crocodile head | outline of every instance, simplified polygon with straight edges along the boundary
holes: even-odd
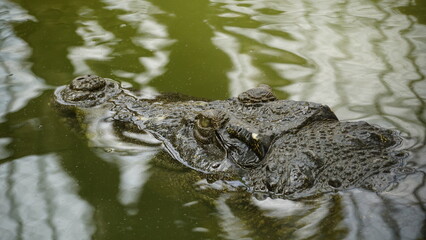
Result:
[[[189,167],[205,173],[214,173],[236,175],[243,178],[246,183],[253,191],[272,193],[276,195],[303,196],[313,193],[368,186],[372,189],[378,189],[377,186],[385,186],[395,178],[390,173],[392,168],[400,165],[406,155],[400,155],[394,150],[400,139],[394,132],[362,122],[356,123],[340,122],[329,107],[317,103],[277,99],[269,86],[263,85],[246,91],[231,99],[214,101],[183,100],[160,97],[155,99],[144,99],[119,86],[118,82],[92,75],[75,78],[69,85],[58,88],[55,92],[56,102],[63,106],[72,106],[76,109],[86,109],[87,114],[91,108],[105,109],[108,120],[116,123],[118,131],[147,132],[162,142],[164,147],[171,156]]]
[[[109,111],[113,111],[115,120],[126,124],[121,126],[132,126],[130,129],[149,132],[164,143],[166,150],[175,158],[192,168],[205,172],[225,172],[253,168],[257,166],[264,160],[270,146],[276,137],[282,134],[304,126],[310,122],[322,119],[338,120],[327,106],[313,103],[277,100],[270,87],[265,85],[245,91],[236,97],[221,101],[173,101],[140,99],[135,97],[128,91],[121,89],[117,82],[93,75],[86,75],[74,79],[69,85],[58,88],[55,93],[57,103],[67,106],[75,106],[79,108],[91,108],[103,104]]]

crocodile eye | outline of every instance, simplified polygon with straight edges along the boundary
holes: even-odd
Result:
[[[197,140],[203,143],[212,143],[215,138],[215,131],[224,125],[228,119],[228,118],[225,112],[218,110],[211,109],[213,110],[207,110],[200,113],[196,118],[194,130],[194,135]]]
[[[205,118],[207,117],[202,116],[198,121],[199,126],[203,128],[207,128],[212,127],[212,123],[211,119]]]

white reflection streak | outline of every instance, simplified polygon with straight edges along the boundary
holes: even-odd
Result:
[[[393,224],[393,220],[391,216],[386,216],[386,206],[379,196],[375,193],[361,190],[355,190],[350,193],[343,195],[345,211],[345,223],[350,226],[348,237],[350,239],[394,239],[395,235],[399,230],[397,225]],[[408,218],[404,217],[404,221]]]
[[[77,195],[77,185],[63,170],[59,164],[56,155],[35,156],[30,156],[0,165],[0,183],[1,189],[8,189],[0,192],[0,230],[3,239],[90,239],[94,231],[91,218],[92,214],[92,210],[90,206]]]
[[[415,19],[403,14],[395,14],[393,9],[410,4],[408,0],[405,1],[386,1],[379,3],[381,8],[388,13],[387,17],[383,23],[383,33],[386,37],[380,46],[387,64],[389,65],[388,71],[384,73],[383,81],[391,89],[393,94],[379,99],[381,104],[383,113],[389,116],[407,132],[409,136],[417,138],[418,147],[424,145],[425,137],[424,125],[419,120],[415,109],[424,108],[413,93],[416,92],[424,99],[426,87],[425,75],[426,63],[417,60],[423,59],[419,55],[425,56],[426,46],[425,40],[421,45],[413,46],[416,37],[426,38],[426,26],[416,23]],[[411,82],[422,80],[413,88]],[[418,32],[419,28],[423,30],[423,33]],[[423,86],[423,91],[418,87]],[[394,116],[401,116],[400,118],[392,117]]]
[[[391,191],[385,192],[379,194],[364,190],[358,189],[342,194],[344,213],[344,221],[349,230],[347,239],[391,239],[395,238],[402,239],[420,239],[422,235],[422,227],[426,218],[425,213],[422,208],[422,200],[424,200],[426,195],[426,186],[423,185],[423,173],[418,172],[408,176],[393,189]],[[419,194],[416,196],[412,193]]]
[[[309,78],[300,79],[297,75],[293,77],[289,74],[284,75],[285,77],[296,80],[295,84],[289,86],[284,89],[291,94],[291,99],[313,101],[320,102],[332,105],[336,102],[342,102],[338,94],[340,90],[335,87],[340,80],[339,73],[334,64],[337,59],[346,59],[351,58],[345,50],[339,46],[346,43],[341,31],[346,29],[343,27],[337,27],[332,24],[340,25],[345,24],[339,20],[339,14],[346,14],[340,9],[343,5],[328,1],[304,1],[303,5],[294,6],[299,10],[289,8],[289,14],[284,14],[285,18],[292,18],[295,13],[298,17],[295,19],[303,22],[302,27],[289,29],[290,33],[297,38],[300,44],[294,51],[304,56],[308,56],[310,63],[314,65],[314,70]],[[348,35],[353,29],[349,28]],[[304,14],[299,14],[301,10]]]
[[[284,61],[274,62],[268,60],[260,61],[257,56],[266,56],[267,58],[276,59],[284,58],[290,54],[294,54],[294,58],[303,59],[302,51],[297,51],[305,46],[299,41],[302,36],[298,36],[298,32],[291,30],[301,28],[310,31],[310,27],[303,18],[303,11],[300,11],[300,2],[291,3],[280,1],[245,1],[252,6],[248,7],[239,6],[240,1],[211,0],[215,3],[222,4],[222,8],[226,9],[231,13],[224,13],[217,15],[223,19],[230,18],[246,17],[249,16],[251,20],[261,23],[259,27],[250,28],[237,26],[224,26],[222,30],[216,30],[215,36],[212,40],[215,45],[229,56],[234,66],[234,70],[227,74],[231,80],[231,93],[234,95],[255,86],[261,81],[276,80],[274,75],[272,79],[268,79],[268,75],[260,71],[257,65],[261,64],[266,67],[267,66],[273,70],[284,79],[289,79],[300,78],[305,79],[312,74],[312,70],[304,66],[288,63]],[[247,52],[241,45],[240,40],[247,38],[256,42]],[[277,15],[269,15],[260,13],[258,9],[270,9],[283,11],[283,14]],[[291,33],[291,38],[286,38],[282,36],[275,36],[266,31],[273,31]]]
[[[151,80],[158,76],[162,75],[166,70],[165,67],[169,61],[169,51],[156,51],[153,57],[140,57],[140,63],[146,67],[146,71],[145,73],[141,73],[135,76],[135,81],[141,84],[146,84]],[[141,44],[144,42],[144,39],[139,39]]]
[[[301,215],[307,211],[311,209],[308,205],[306,205],[301,202],[294,201],[285,199],[274,199],[268,198],[264,200],[258,200],[252,197],[252,203],[260,209],[264,211],[265,216],[277,218],[282,218],[295,215]]]
[[[241,220],[235,216],[232,212],[231,208],[227,205],[226,200],[230,197],[226,194],[222,194],[215,202],[216,208],[221,219],[219,223],[226,235],[222,237],[226,239],[234,240],[235,239],[252,239],[247,237],[250,233],[250,232]]]
[[[409,40],[404,32],[412,28],[413,22],[405,15],[394,12],[397,7],[407,5],[409,1],[387,1],[378,3],[362,1],[351,1],[346,4],[336,4],[326,1],[305,1],[305,6],[312,6],[306,10],[305,19],[315,28],[308,31],[302,29],[293,29],[297,36],[304,36],[300,41],[306,43],[303,47],[295,50],[309,57],[316,66],[316,71],[311,77],[309,83],[302,88],[300,84],[306,84],[298,81],[284,89],[292,94],[293,99],[321,102],[332,106],[333,110],[343,119],[367,119],[380,122],[382,126],[385,116],[406,116],[407,110],[413,108],[402,106],[397,109],[392,105],[416,98],[409,88],[409,81],[421,78],[415,68],[415,64],[409,57],[411,49]],[[378,113],[372,116],[358,108],[378,103]],[[417,122],[413,111],[409,115],[410,121]],[[420,132],[418,128],[414,130],[404,128],[410,132]],[[382,118],[377,120],[372,118]]]
[[[6,146],[10,144],[13,141],[12,138],[0,138],[0,159],[6,159],[8,157],[12,155],[12,153],[11,151],[6,149]]]
[[[90,147],[100,149],[97,153],[105,160],[117,164],[120,171],[120,179],[118,199],[121,204],[128,207],[129,214],[136,214],[138,209],[134,207],[138,201],[143,189],[143,187],[149,178],[148,163],[158,152],[160,148],[160,142],[149,134],[145,133],[127,132],[122,132],[123,136],[139,143],[131,143],[120,138],[116,133],[113,126],[113,122],[107,120],[109,116],[104,114],[104,110],[95,108],[89,111],[85,114],[86,134],[89,140]],[[103,115],[103,118],[99,118],[99,115]],[[143,145],[145,143],[148,145]]]
[[[43,81],[35,76],[31,71],[31,64],[26,61],[31,54],[31,50],[26,42],[16,36],[11,25],[18,22],[31,21],[36,21],[33,17],[29,15],[21,8],[17,5],[5,0],[0,0],[0,87],[0,122],[2,122],[4,116],[8,113],[17,111],[26,105],[28,101],[37,96],[43,87]]]
[[[401,182],[400,182],[396,188],[389,192],[383,193],[382,196],[383,201],[386,201],[387,207],[393,210],[391,217],[394,222],[398,225],[398,231],[400,234],[401,238],[412,239],[420,239],[424,232],[424,222],[426,218],[426,212],[424,211],[424,207],[426,199],[426,186],[423,180],[425,173],[420,171],[416,173],[408,176]]]
[[[111,122],[103,121],[108,117],[100,118],[96,113],[96,109],[85,115],[88,124],[86,133],[89,139],[91,147],[97,147],[106,150],[97,152],[104,159],[115,163],[119,166],[120,174],[120,182],[118,199],[120,203],[129,208],[130,214],[138,213],[133,207],[138,201],[144,185],[148,179],[148,161],[157,153],[159,148],[125,142],[115,133]],[[140,56],[140,61],[147,71],[143,73],[135,73],[118,70],[113,70],[114,75],[126,78],[134,78],[135,82],[145,83],[165,72],[165,67],[169,61],[169,52],[163,49],[174,42],[169,39],[166,27],[157,22],[149,15],[162,12],[147,1],[124,0],[118,1],[102,0],[107,5],[106,9],[120,10],[127,12],[118,16],[122,20],[138,30],[139,36],[135,36],[132,40],[135,45],[139,45],[154,53],[152,57]],[[117,43],[117,38],[113,33],[105,31],[96,20],[81,21],[77,32],[85,42],[84,47],[75,47],[71,49],[69,56],[75,68],[76,74],[85,74],[93,72],[85,62],[89,59],[104,60],[111,59],[110,55],[113,50],[110,46]],[[156,141],[147,134],[128,133],[126,137],[145,143],[152,143]],[[92,118],[96,121],[91,121],[87,118]]]
[[[81,21],[80,25],[77,29],[77,34],[81,36],[84,41],[84,46],[70,48],[69,51],[68,57],[75,68],[74,73],[78,75],[89,74],[93,72],[89,66],[86,63],[87,60],[106,60],[111,59],[110,54],[113,50],[108,46],[115,43],[111,41],[114,39],[114,35],[101,27],[98,22],[93,20],[87,21]]]
[[[120,171],[120,175],[119,192],[117,198],[122,205],[127,207],[128,214],[137,214],[139,209],[136,206],[142,193],[143,187],[148,180],[150,175],[148,170],[149,168],[149,162],[155,155],[158,151],[153,150],[145,152],[141,151],[130,154],[126,151],[123,155],[116,147],[112,152],[105,152],[98,151],[97,153],[104,159],[117,164]]]
[[[146,84],[154,78],[163,74],[167,70],[165,68],[169,61],[169,55],[170,51],[165,49],[175,42],[175,41],[169,38],[166,26],[156,21],[152,14],[165,13],[148,1],[124,0],[119,1],[113,0],[103,0],[104,3],[108,4],[108,9],[119,9],[128,13],[120,14],[119,18],[138,30],[138,36],[134,36],[132,40],[135,45],[146,49],[153,53],[153,56],[141,56],[139,59],[140,63],[144,66],[146,72],[140,73],[129,73],[121,71],[115,71],[114,74],[125,77],[132,76],[137,83]]]
[[[314,238],[315,235],[318,234],[318,229],[320,229],[320,226],[325,218],[329,216],[330,212],[329,210],[331,205],[335,203],[329,199],[326,198],[316,204],[320,204],[320,206],[311,213],[298,220],[298,224],[304,226],[298,229],[294,232],[294,234],[297,239],[303,239]]]
[[[416,39],[425,37],[424,26],[417,23],[407,15],[400,14],[394,9],[409,4],[409,0],[399,1],[381,1],[377,3],[363,0],[335,2],[322,0],[318,1],[307,0],[301,1],[245,1],[246,6],[241,6],[241,1],[210,0],[224,10],[217,15],[223,20],[234,18],[231,23],[222,27],[214,25],[215,35],[212,40],[216,46],[227,54],[235,66],[233,71],[228,73],[231,80],[231,92],[235,94],[252,86],[261,78],[270,77],[259,70],[259,65],[268,66],[278,74],[281,79],[289,80],[294,83],[281,89],[290,94],[291,99],[319,102],[330,105],[341,119],[362,119],[388,127],[402,127],[409,134],[415,136],[420,134],[421,142],[425,139],[422,126],[407,126],[407,122],[414,123],[418,122],[412,107],[421,107],[417,97],[410,88],[410,82],[424,78],[425,63],[420,55],[424,55],[425,43]],[[285,51],[306,60],[308,64],[293,64],[289,62],[277,60]],[[238,26],[240,16],[244,20],[248,19],[257,23],[255,27]],[[264,61],[260,64],[256,58],[256,53],[267,57],[276,56],[272,62]],[[245,44],[245,39],[256,41],[250,48],[245,49],[240,45]],[[415,85],[425,91],[426,83],[418,81]],[[260,9],[282,11],[275,14],[264,13]],[[273,31],[286,34],[276,36]],[[397,116],[407,116],[407,119],[401,119]],[[416,53],[412,54],[414,44]],[[405,104],[398,107],[401,102]],[[365,111],[366,108],[373,111]]]
[[[223,20],[242,17],[250,17],[251,20],[262,23],[258,28],[251,28],[236,26],[224,26],[222,31],[219,27],[215,27],[216,31],[212,41],[216,46],[227,54],[233,63],[234,69],[227,74],[231,81],[230,91],[231,95],[235,95],[250,88],[255,87],[259,82],[269,80],[265,74],[258,69],[259,60],[257,58],[258,55],[270,57],[277,60],[281,56],[286,55],[300,46],[300,42],[263,32],[265,30],[269,30],[283,32],[287,29],[291,29],[296,26],[301,27],[306,27],[305,23],[298,21],[291,16],[287,18],[288,15],[279,15],[271,16],[259,13],[257,9],[269,9],[286,11],[291,11],[291,8],[297,8],[299,2],[291,3],[280,1],[244,1],[252,6],[240,6],[241,2],[237,1],[211,0],[212,3],[218,4],[224,9],[229,12],[222,13],[218,15]],[[280,63],[264,61],[260,64],[270,67],[278,72],[279,74],[284,72],[277,69],[286,68],[287,63]],[[246,37],[257,42],[247,51],[242,45],[248,45],[243,41]],[[292,68],[300,75],[299,69],[304,67],[298,67],[293,64],[288,64],[288,67]],[[300,11],[296,10],[290,14],[300,15]],[[309,71],[305,71],[304,75],[309,75]],[[237,24],[239,22],[234,20]]]
[[[227,54],[230,58],[232,62],[234,69],[227,73],[230,80],[230,92],[232,96],[234,96],[248,89],[255,87],[256,85],[255,79],[259,78],[260,72],[256,69],[251,62],[251,58],[249,54],[240,53],[240,45],[237,39],[228,34],[223,33],[219,32],[215,32],[215,35],[212,39],[213,44]]]

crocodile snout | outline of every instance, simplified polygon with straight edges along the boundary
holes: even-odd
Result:
[[[59,87],[55,92],[56,101],[64,105],[71,105],[81,107],[91,107],[102,104],[122,91],[118,83],[110,79],[106,79],[95,75],[85,75],[74,78],[69,85],[65,86]]]

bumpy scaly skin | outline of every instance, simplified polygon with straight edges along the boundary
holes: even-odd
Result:
[[[286,134],[276,140],[269,150],[265,163],[251,170],[247,177],[248,184],[254,187],[253,191],[264,192],[271,192],[277,195],[301,197],[322,192],[347,189],[357,187],[361,187],[376,191],[382,191],[392,182],[398,173],[398,167],[407,156],[404,152],[395,152],[391,150],[399,140],[392,131],[370,125],[364,122],[318,121],[311,124],[291,134]]]
[[[107,80],[101,77],[93,75],[87,75],[85,76],[77,77],[66,87],[61,87],[61,99],[66,100],[60,103],[65,104],[75,105],[81,107],[89,107],[99,105],[107,100],[121,91],[116,83]]]
[[[113,119],[129,129],[148,132],[163,142],[166,149],[173,157],[191,168],[207,173],[215,173],[221,175],[241,177],[251,191],[263,193],[278,197],[289,198],[304,197],[324,192],[360,187],[380,191],[395,181],[406,154],[395,150],[401,140],[393,131],[373,126],[364,122],[340,122],[328,106],[309,102],[284,100],[277,100],[269,86],[263,85],[242,93],[236,98],[220,101],[173,101],[139,99],[126,90],[120,89],[118,82],[92,75],[75,78],[70,85],[58,88],[55,93],[57,103],[61,105],[88,108],[100,105],[114,113]]]

